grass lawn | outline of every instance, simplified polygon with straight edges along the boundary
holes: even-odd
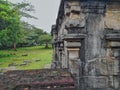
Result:
[[[50,64],[52,59],[52,48],[45,49],[44,46],[32,46],[34,47],[30,47],[18,48],[17,51],[9,50],[0,50],[0,68],[10,68],[12,64],[12,68],[14,66],[15,68],[19,70],[34,69],[38,69],[45,68],[43,67],[47,64]]]

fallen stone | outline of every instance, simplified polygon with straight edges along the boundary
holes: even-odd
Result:
[[[23,60],[23,63],[32,63],[32,61],[30,60]]]
[[[28,56],[28,54],[22,54],[22,56]]]
[[[28,64],[27,63],[24,63],[20,64],[20,66],[24,66]]]
[[[9,67],[14,66],[18,66],[18,64],[16,63],[11,63],[7,66]]]
[[[35,62],[37,62],[42,61],[40,59],[36,59]]]

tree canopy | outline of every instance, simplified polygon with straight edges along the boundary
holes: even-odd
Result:
[[[52,42],[51,41],[51,36],[49,34],[45,34],[40,36],[39,37],[39,42],[41,42],[41,44],[45,44],[45,48],[48,48],[48,43]]]
[[[23,38],[22,38],[23,40],[21,40],[20,45],[24,46],[41,45],[44,44],[46,41],[49,43],[50,43],[51,40],[51,36],[49,35],[50,34],[44,31],[42,29],[40,29],[32,25],[31,25],[26,22],[22,22],[22,27],[24,31],[23,33],[24,35],[23,35]],[[49,36],[49,41],[47,41],[48,39],[46,36]],[[47,40],[46,40],[47,39]]]
[[[20,17],[32,18],[37,19],[37,18],[29,14],[29,12],[34,11],[35,11],[34,8],[34,6],[29,3],[30,2],[24,1],[23,2],[15,4],[12,3],[12,5],[13,9],[17,11]]]
[[[41,29],[38,28],[26,22],[21,20],[22,17],[32,18],[36,19],[36,17],[30,15],[28,12],[34,11],[34,7],[29,3],[28,2],[24,2],[16,4],[11,3],[6,0],[0,0],[0,49],[5,49],[10,48],[14,46],[14,49],[16,49],[16,45],[19,46],[26,46],[39,45],[45,43],[46,43],[47,46],[47,43],[51,41],[51,36],[47,33]]]
[[[4,48],[11,47],[13,44],[19,42],[19,41],[21,34],[21,33],[20,18],[17,12],[16,10],[15,12],[15,10],[11,8],[11,6],[7,1],[1,0],[0,1],[0,49],[1,47]]]

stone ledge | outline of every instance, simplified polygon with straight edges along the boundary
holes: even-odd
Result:
[[[68,34],[64,36],[63,39],[66,40],[77,40],[84,39],[86,36],[86,34]]]
[[[105,36],[107,40],[120,40],[120,34],[119,33],[117,34],[106,34]]]

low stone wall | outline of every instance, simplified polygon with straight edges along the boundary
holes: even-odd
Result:
[[[65,88],[70,88],[70,87],[72,88],[68,90],[74,90],[74,83],[70,73],[69,73],[67,69],[56,69],[58,70],[54,69],[43,69],[41,70],[34,70],[18,71],[19,70],[15,71],[10,71],[5,73],[1,75],[0,76],[0,90],[51,90],[49,89],[54,90],[65,90]],[[62,89],[57,89],[60,88]]]

